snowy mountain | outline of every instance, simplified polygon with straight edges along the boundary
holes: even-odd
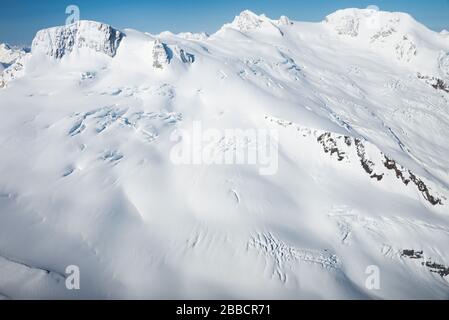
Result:
[[[214,34],[173,33],[149,34],[129,29],[121,30],[89,20],[37,32],[31,52],[23,55],[3,70],[0,80],[0,113],[4,122],[0,129],[0,274],[0,298],[207,298],[294,299],[449,298],[449,110],[449,42],[446,34],[431,31],[407,14],[355,9],[335,11],[319,23],[292,21],[283,15],[278,21],[246,10]],[[80,267],[80,290],[66,290],[66,267],[72,265]],[[370,286],[371,270],[378,270],[378,280]],[[229,133],[243,132],[243,140]]]
[[[76,49],[88,48],[113,57],[124,35],[123,33],[107,25],[101,23],[90,21],[80,21],[70,25],[43,30],[37,33],[32,45],[32,51],[36,52],[43,51],[46,55],[59,59]]]
[[[2,43],[0,45],[0,67],[4,68],[10,65],[15,62],[15,61],[27,53],[22,49],[11,48],[8,44]]]

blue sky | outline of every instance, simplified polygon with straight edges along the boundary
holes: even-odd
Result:
[[[68,5],[73,4],[80,8],[81,19],[95,20],[108,23],[118,28],[132,28],[153,33],[169,30],[174,32],[189,31],[195,32],[204,31],[212,33],[225,23],[232,21],[233,17],[246,8],[258,13],[264,13],[272,19],[284,14],[294,20],[309,21],[321,21],[328,14],[340,8],[355,7],[364,8],[370,5],[377,5],[381,10],[392,11],[403,11],[409,13],[432,29],[439,31],[445,28],[449,30],[449,0],[375,0],[369,1],[355,0],[207,0],[97,0],[13,0],[3,4],[0,13],[0,42],[5,42],[16,45],[25,45],[30,44],[36,32],[43,28],[64,24],[66,17],[65,10]]]

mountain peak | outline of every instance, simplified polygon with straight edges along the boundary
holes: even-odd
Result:
[[[235,27],[241,31],[244,32],[254,29],[257,29],[263,26],[263,24],[269,22],[269,19],[264,15],[258,15],[253,12],[249,10],[244,10],[237,16],[235,18],[231,25]]]
[[[11,48],[8,44],[4,43],[0,43],[0,50],[4,51],[5,50],[10,50]]]
[[[17,49],[12,47],[5,43],[1,43],[0,46],[0,63],[7,65],[9,65],[25,54],[25,51],[21,49]]]
[[[53,58],[59,59],[77,49],[84,48],[88,48],[105,54],[112,57],[115,55],[119,45],[125,34],[106,24],[93,21],[82,20],[71,24],[63,26],[46,29],[39,31],[33,41],[32,47],[32,51],[40,51]]]
[[[324,22],[333,28],[338,34],[352,37],[356,37],[360,34],[364,34],[370,37],[377,33],[388,34],[390,35],[398,32],[403,35],[407,34],[410,30],[427,29],[423,25],[416,21],[413,17],[406,13],[398,12],[381,11],[374,7],[372,8],[362,9],[352,8],[339,10],[327,16]]]
[[[289,18],[285,16],[281,16],[279,20],[273,20],[268,17],[264,14],[259,15],[250,10],[243,10],[239,15],[234,18],[233,22],[224,25],[222,29],[225,28],[232,28],[240,31],[244,33],[255,30],[270,28],[275,31],[276,34],[282,34],[278,27],[284,25],[291,25]]]

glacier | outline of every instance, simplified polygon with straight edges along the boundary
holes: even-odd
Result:
[[[0,116],[3,121],[0,130],[0,299],[403,299],[449,299],[449,39],[446,32],[434,32],[407,14],[366,9],[344,9],[331,14],[318,23],[294,21],[285,16],[275,19],[246,10],[215,33],[170,33],[152,34],[130,29],[119,30],[101,22],[85,21],[38,31],[30,52],[12,53],[9,46],[0,46]],[[169,155],[184,133],[193,133],[192,122],[222,134],[228,129],[277,131],[278,169],[273,175],[260,175],[258,166],[247,164],[234,165],[174,163]],[[227,155],[239,146],[224,135],[217,140],[203,142],[217,155]],[[80,267],[80,290],[66,289],[66,267],[72,265]],[[373,288],[367,284],[373,266],[379,270],[379,287]],[[255,144],[249,136],[244,146]]]

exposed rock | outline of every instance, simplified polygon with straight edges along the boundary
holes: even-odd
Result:
[[[413,57],[417,55],[417,49],[416,44],[412,41],[408,35],[404,35],[402,39],[399,43],[397,43],[395,48],[396,54],[397,59],[401,61],[408,62],[410,62],[413,58]]]
[[[153,50],[153,67],[159,69],[163,69],[170,63],[171,57],[169,49],[165,44],[161,42],[157,39],[154,43]]]
[[[336,153],[338,157],[338,161],[342,161],[345,157],[345,153],[339,150],[337,144],[336,140],[331,137],[331,133],[328,132],[323,134],[318,137],[317,141],[323,146],[325,153],[329,153],[332,155],[331,156]]]
[[[438,78],[427,76],[421,75],[423,74],[418,73],[417,77],[422,80],[423,80],[429,85],[433,87],[434,89],[443,91],[447,93],[449,93],[449,84],[447,83],[443,80]]]
[[[187,52],[183,49],[182,49],[177,46],[175,46],[175,50],[174,48],[176,54],[183,63],[187,63],[191,64],[195,62],[195,56],[192,54]]]
[[[406,257],[408,257],[412,259],[422,259],[423,257],[423,251],[407,250],[406,248],[401,254],[401,256]]]
[[[79,21],[65,26],[46,29],[39,31],[33,41],[32,48],[32,52],[40,51],[53,58],[59,59],[79,48],[88,48],[107,55],[111,57],[115,56],[121,41],[125,35],[121,32],[108,25],[91,21]]]
[[[436,262],[427,261],[425,264],[423,261],[423,265],[430,269],[430,272],[436,273],[443,277],[449,276],[449,267],[443,266],[445,265],[434,263]]]
[[[412,171],[404,169],[403,167],[397,164],[395,160],[389,159],[386,155],[385,158],[384,164],[386,168],[390,170],[394,170],[397,178],[401,180],[406,186],[411,182],[416,185],[418,189],[422,194],[425,199],[433,205],[441,205],[443,204],[441,199],[431,194],[429,189],[425,183],[415,175]]]
[[[386,168],[390,170],[394,170],[397,178],[402,180],[402,182],[406,185],[408,185],[410,182],[410,178],[405,176],[406,173],[402,167],[400,169],[397,164],[394,160],[390,159],[386,156],[385,155],[385,159],[384,164]]]
[[[385,26],[383,27],[371,37],[371,42],[383,41],[387,38],[391,36],[397,32],[394,26]]]
[[[360,162],[365,172],[369,174],[371,178],[376,179],[380,182],[383,178],[384,174],[380,174],[374,173],[374,169],[373,169],[375,165],[372,161],[367,158],[365,150],[365,147],[362,141],[358,139],[355,139],[355,143],[357,150],[357,154],[360,160]]]
[[[444,277],[449,276],[449,267],[445,266],[445,265],[433,262],[430,258],[427,262],[422,262],[421,265],[428,268],[430,272],[439,274],[440,276],[444,278]],[[401,257],[407,257],[407,258],[419,260],[424,259],[424,253],[421,249],[421,251],[410,250],[406,249],[401,252]]]
[[[437,197],[430,194],[430,191],[424,182],[418,178],[410,171],[409,170],[410,177],[412,182],[417,186],[419,190],[423,195],[425,199],[433,205],[442,205],[442,200]]]

